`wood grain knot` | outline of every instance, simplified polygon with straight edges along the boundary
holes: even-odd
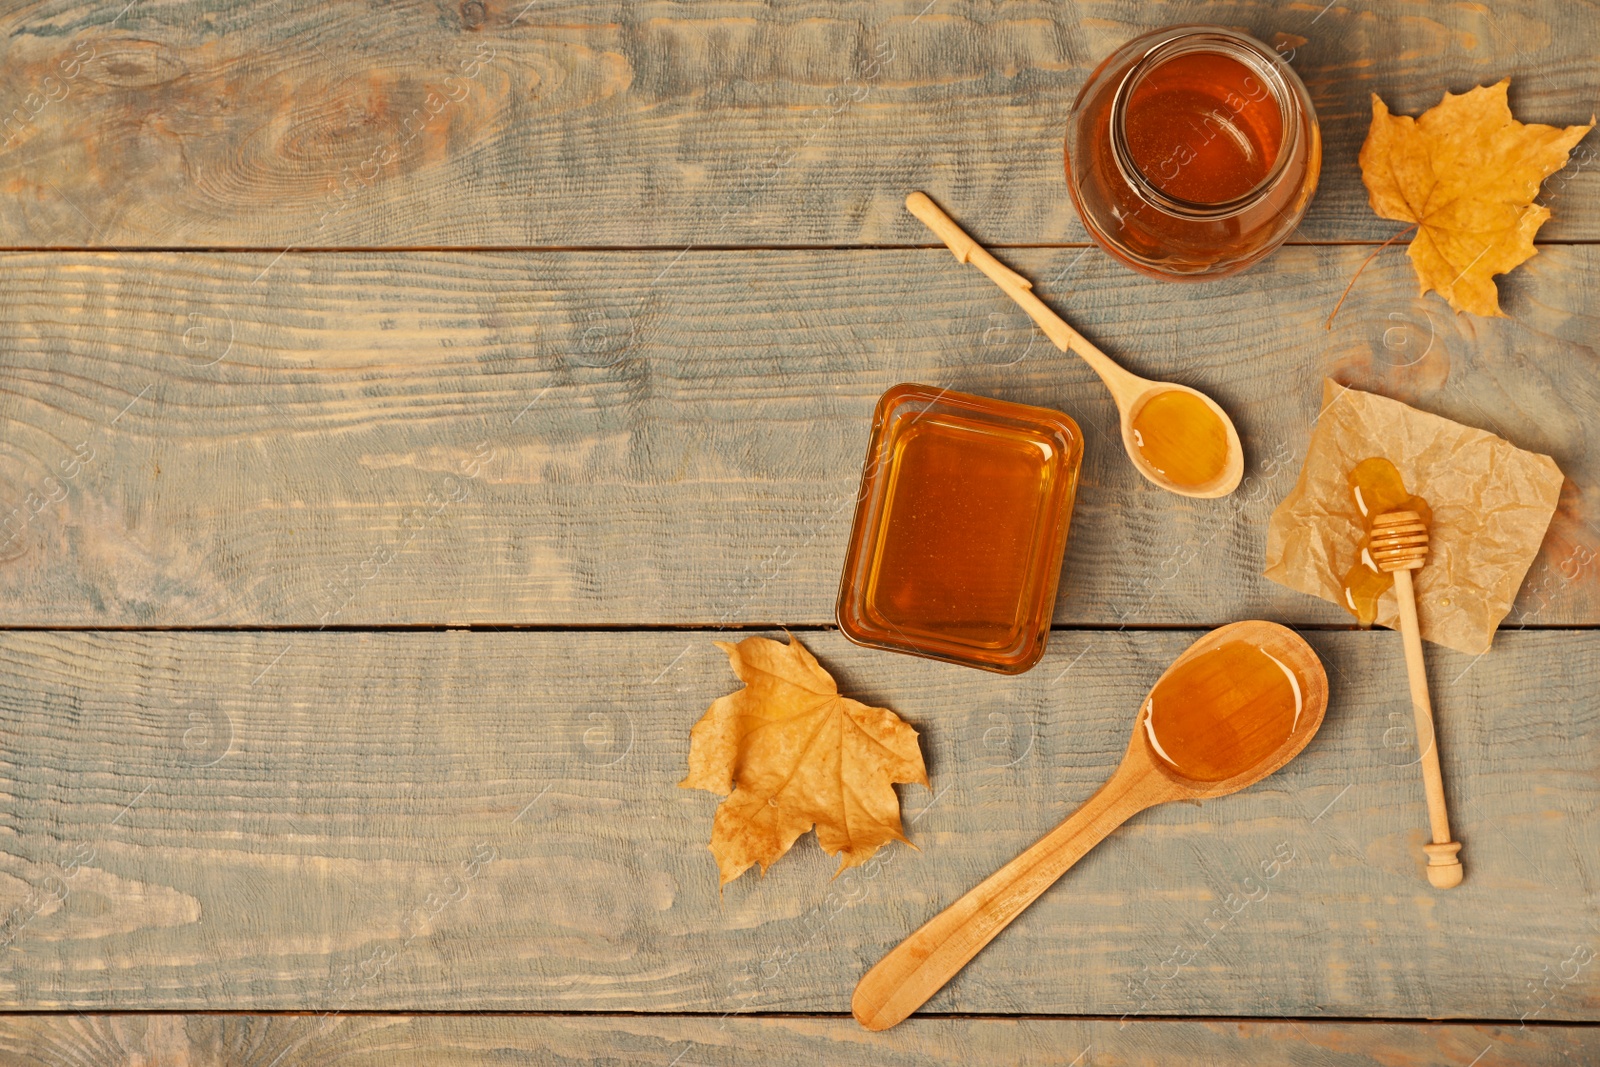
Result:
[[[1418,513],[1411,511],[1397,511],[1374,517],[1369,544],[1371,557],[1380,570],[1387,572],[1418,569],[1423,566],[1428,550],[1428,532]]]
[[[119,89],[148,90],[177,82],[189,74],[188,64],[181,54],[162,42],[125,38],[115,38],[96,44],[94,61],[85,65],[85,77],[106,87]]]

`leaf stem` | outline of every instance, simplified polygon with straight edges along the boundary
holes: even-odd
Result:
[[[1413,225],[1393,235],[1376,248],[1361,265],[1350,280],[1336,305],[1326,321],[1325,328],[1331,332],[1333,319],[1342,306],[1360,275],[1376,255],[1395,241],[1417,229],[1419,224]]]

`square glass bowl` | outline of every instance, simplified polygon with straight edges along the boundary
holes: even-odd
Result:
[[[1042,657],[1049,633],[1082,455],[1082,436],[1074,420],[1061,412],[915,384],[900,384],[887,391],[877,404],[836,612],[841,632],[858,644],[1013,674],[1028,670]]]

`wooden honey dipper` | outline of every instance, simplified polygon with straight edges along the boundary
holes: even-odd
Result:
[[[1451,838],[1422,649],[1411,571],[1423,567],[1428,550],[1428,531],[1418,512],[1396,511],[1377,516],[1372,521],[1368,552],[1378,569],[1392,574],[1398,607],[1432,835],[1432,843],[1423,846],[1428,856],[1427,875],[1432,886],[1443,889],[1459,885],[1464,873],[1458,856],[1461,846]]]

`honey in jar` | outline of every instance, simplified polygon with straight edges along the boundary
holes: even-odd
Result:
[[[1371,627],[1376,621],[1379,597],[1393,586],[1393,575],[1378,568],[1370,553],[1373,518],[1389,512],[1403,510],[1416,512],[1424,524],[1431,525],[1431,509],[1424,498],[1408,493],[1400,473],[1393,463],[1381,456],[1361,460],[1347,475],[1356,509],[1366,527],[1366,533],[1359,545],[1356,558],[1344,576],[1342,585],[1345,605],[1356,617],[1362,627]]]
[[[1269,253],[1293,232],[1315,192],[1321,161],[1320,133],[1310,95],[1289,66],[1272,50],[1249,36],[1219,27],[1185,26],[1155,31],[1132,40],[1107,58],[1085,83],[1070,114],[1065,147],[1068,186],[1080,216],[1091,237],[1116,258],[1142,272],[1165,278],[1211,277],[1240,270]]]
[[[1283,139],[1283,119],[1277,102],[1251,68],[1230,55],[1212,50],[1181,53],[1151,69],[1131,90],[1126,101],[1124,132],[1130,161],[1160,192],[1178,199],[1212,205],[1238,200],[1262,182],[1278,159]]]
[[[1138,407],[1129,423],[1135,447],[1154,470],[1181,487],[1194,488],[1210,484],[1223,473],[1228,461],[1229,447],[1226,425],[1203,400],[1184,390],[1170,389],[1152,395]]]
[[[1082,451],[1077,423],[1061,412],[908,383],[888,390],[877,406],[837,608],[840,630],[855,642],[1013,674],[1029,669],[1043,654],[1051,622]]]
[[[1232,640],[1177,665],[1158,682],[1141,711],[1148,740],[1157,755],[1186,779],[1199,782],[1222,781],[1251,770],[1273,753],[1293,734],[1304,705],[1301,683],[1292,668],[1256,645]]]

